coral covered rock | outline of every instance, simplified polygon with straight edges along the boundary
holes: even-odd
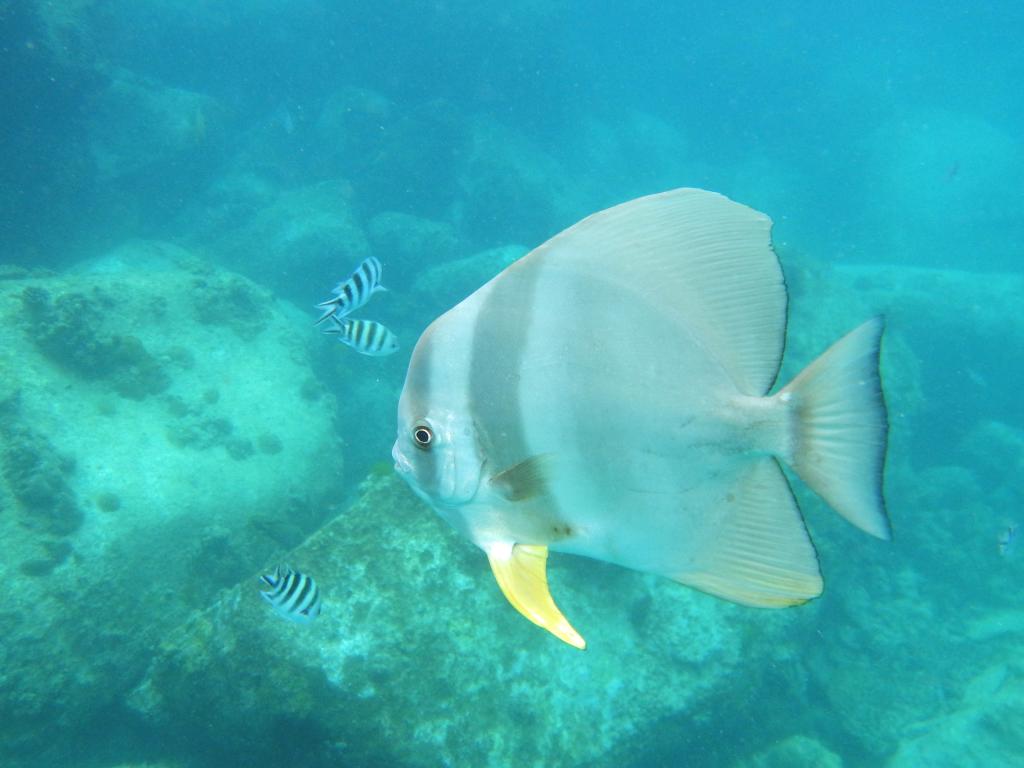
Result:
[[[350,200],[352,193],[351,185],[342,180],[333,180],[282,192],[274,201],[261,208],[243,226],[218,240],[217,248],[230,264],[240,272],[261,283],[278,285],[284,294],[304,306],[325,297],[337,281],[345,278],[370,252],[366,236],[353,211]]]
[[[342,459],[334,432],[334,399],[303,396],[311,374],[308,325],[248,280],[207,266],[170,247],[137,243],[72,275],[15,278],[0,282],[0,472],[0,576],[8,592],[0,616],[0,631],[5,639],[0,680],[0,763],[59,742],[49,736],[58,725],[74,740],[74,723],[84,724],[140,674],[153,639],[274,552],[290,548],[318,524],[340,489]]]
[[[590,643],[587,652],[577,652],[525,621],[504,600],[481,553],[421,505],[398,479],[386,474],[367,480],[357,503],[288,555],[288,563],[315,577],[323,592],[324,613],[309,626],[282,621],[259,598],[255,576],[223,594],[214,604],[165,637],[145,679],[130,699],[147,722],[165,732],[175,731],[191,748],[257,765],[260,755],[300,752],[306,765],[498,766],[588,766],[615,745],[672,713],[689,711],[738,680],[752,680],[743,670],[763,662],[763,656],[745,656],[743,642],[748,621],[779,627],[797,614],[750,614],[667,581],[567,556],[552,558],[550,576],[557,599]]]

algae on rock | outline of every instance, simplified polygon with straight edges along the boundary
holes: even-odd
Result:
[[[745,675],[743,670],[760,660],[743,656],[743,625],[748,621],[764,621],[763,613],[745,619],[738,608],[658,579],[568,556],[552,559],[550,577],[562,605],[587,632],[591,646],[582,654],[539,631],[508,606],[491,578],[484,556],[427,510],[396,477],[375,472],[365,481],[355,504],[286,556],[290,564],[315,577],[325,600],[322,616],[308,626],[281,621],[259,598],[255,573],[167,636],[131,702],[148,724],[164,733],[171,726],[192,747],[256,763],[265,754],[279,754],[292,737],[279,726],[289,722],[302,729],[305,765],[463,765],[571,766],[591,764],[609,749],[670,714],[689,711]],[[639,622],[630,606],[642,602],[650,622]],[[219,712],[217,728],[211,732],[206,712]],[[789,618],[779,613],[776,629]],[[649,634],[657,626],[657,643]]]
[[[334,397],[304,398],[304,385],[314,374],[311,362],[312,335],[304,318],[244,278],[207,266],[172,246],[134,242],[68,276],[27,274],[0,281],[0,539],[5,543],[0,575],[7,589],[0,627],[5,638],[0,690],[0,762],[10,765],[15,755],[37,754],[57,765],[99,712],[120,701],[142,673],[158,638],[266,559],[293,546],[318,526],[341,495],[343,456],[336,433]]]

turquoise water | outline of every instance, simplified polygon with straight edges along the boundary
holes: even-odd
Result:
[[[1024,613],[1018,593],[1024,553],[1009,532],[1024,521],[1022,253],[1024,10],[1015,3],[771,4],[429,3],[0,1],[0,576],[7,587],[0,618],[0,764],[15,766],[695,766],[1014,766],[1024,752]],[[553,595],[590,646],[581,654],[524,621],[501,597],[481,553],[441,522],[390,471],[397,402],[413,343],[428,323],[523,253],[592,211],[679,185],[712,189],[769,214],[791,297],[784,382],[843,333],[876,313],[888,318],[882,365],[891,426],[885,489],[895,538],[885,543],[860,534],[794,481],[827,583],[822,598],[775,613],[734,606],[657,578],[559,554],[549,561]],[[354,316],[386,323],[402,345],[391,357],[363,357],[314,330],[315,304],[368,255],[381,259],[387,288]],[[285,623],[259,600],[258,576],[281,561],[311,573],[324,591],[324,614],[308,627]]]

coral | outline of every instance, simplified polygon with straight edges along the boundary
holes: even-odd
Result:
[[[230,420],[222,417],[202,418],[169,425],[166,429],[166,435],[169,442],[180,448],[188,448],[203,450],[219,445],[225,445],[234,432],[234,425]]]
[[[30,577],[41,577],[49,575],[54,568],[66,561],[73,551],[71,544],[64,540],[42,542],[42,547],[45,556],[33,558],[22,561],[19,567],[20,572]]]
[[[282,442],[278,436],[272,433],[267,432],[261,434],[257,439],[257,446],[261,452],[271,455],[280,453],[283,447]]]
[[[476,549],[443,526],[391,473],[376,472],[361,485],[359,501],[294,550],[277,558],[315,576],[324,594],[324,614],[309,626],[298,627],[274,616],[259,599],[255,575],[220,595],[214,604],[165,637],[152,666],[130,700],[146,722],[161,729],[168,724],[195,749],[231,753],[240,763],[259,764],[262,755],[282,753],[290,739],[278,725],[292,722],[302,728],[307,765],[559,765],[590,765],[616,741],[628,742],[642,724],[652,725],[671,712],[694,712],[705,693],[735,676],[747,680],[735,632],[719,615],[730,608],[662,580],[651,590],[643,577],[580,560],[553,564],[550,575],[561,601],[588,630],[593,649],[580,654],[535,628],[504,603]],[[605,607],[609,577],[624,603],[647,593],[662,641],[652,650],[648,631],[634,633],[624,612]],[[229,556],[235,540],[202,545],[204,569]],[[253,523],[287,539],[282,517]],[[212,734],[201,712],[222,712],[221,726]]]
[[[75,531],[82,525],[83,515],[69,481],[74,472],[75,464],[74,459],[59,452],[45,436],[35,431],[18,416],[19,410],[16,398],[4,402],[2,410],[5,417],[0,422],[0,452],[2,475],[20,508],[20,521],[24,526],[62,537]]]
[[[131,752],[87,754],[106,731],[95,718],[107,718],[143,673],[160,638],[281,550],[299,544],[331,511],[331,501],[344,495],[344,455],[336,449],[334,398],[305,401],[298,395],[301,382],[314,375],[305,334],[296,334],[292,316],[257,290],[242,288],[237,312],[265,314],[268,331],[244,341],[229,325],[196,321],[194,279],[202,276],[211,287],[252,284],[186,258],[179,248],[133,241],[64,275],[0,280],[0,559],[0,574],[7,587],[0,618],[0,765],[20,766],[28,755],[39,765],[104,764],[131,757]],[[138,365],[143,350],[168,376],[166,389],[137,400],[121,396],[112,387],[117,375]],[[163,438],[166,430],[187,450],[177,450]]]
[[[236,460],[244,460],[254,455],[255,451],[251,440],[247,438],[237,437],[232,437],[225,442],[225,446],[229,455]]]
[[[86,379],[103,379],[122,396],[137,400],[162,392],[169,386],[170,379],[160,364],[139,339],[132,335],[109,334],[103,330],[103,317],[117,303],[106,293],[95,288],[90,296],[77,292],[63,294],[55,299],[41,286],[29,286],[22,291],[22,299],[27,333],[44,354],[56,363]]]
[[[843,762],[839,756],[814,739],[803,735],[794,735],[768,748],[743,764],[743,768],[842,768]]]
[[[100,493],[96,497],[96,503],[98,508],[105,512],[115,512],[119,510],[121,506],[121,502],[120,497],[116,494],[108,491]]]
[[[938,718],[925,719],[906,729],[899,748],[887,764],[891,768],[913,768],[917,766],[957,766],[961,768],[987,768],[991,766],[1016,765],[1024,749],[1024,720],[1020,717],[1024,709],[1024,668],[1015,660],[1008,663],[993,665],[977,675],[966,688],[963,698],[950,713]],[[1017,656],[1015,651],[1008,658]]]
[[[192,283],[193,304],[196,318],[200,323],[211,325],[223,325],[229,327],[241,338],[247,340],[256,337],[266,326],[270,316],[270,295],[265,291],[257,288],[253,283],[234,275],[219,273],[211,276],[197,276]]]

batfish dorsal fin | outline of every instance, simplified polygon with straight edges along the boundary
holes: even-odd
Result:
[[[783,351],[788,297],[781,269],[770,242],[771,219],[763,214],[711,191],[684,188],[639,198],[591,215],[544,243],[511,268],[516,269],[554,265],[606,280],[615,289],[636,292],[662,312],[698,333],[743,394],[763,395],[771,388],[777,375]]]
[[[714,536],[705,549],[698,554],[692,568],[683,573],[668,574],[678,581],[725,599],[756,607],[782,607],[802,603],[819,595],[823,587],[816,554],[805,527],[798,507],[781,469],[773,458],[766,457],[755,464],[732,490],[719,508],[710,512],[718,522]]]
[[[546,453],[532,456],[492,476],[489,481],[492,487],[507,500],[515,502],[527,500],[542,496],[547,492],[548,479],[550,475],[551,455]]]
[[[579,649],[585,649],[585,641],[569,623],[554,602],[549,591],[546,575],[547,547],[541,546],[500,543],[485,548],[495,577],[503,593],[512,605],[527,619],[550,632],[563,641]]]

